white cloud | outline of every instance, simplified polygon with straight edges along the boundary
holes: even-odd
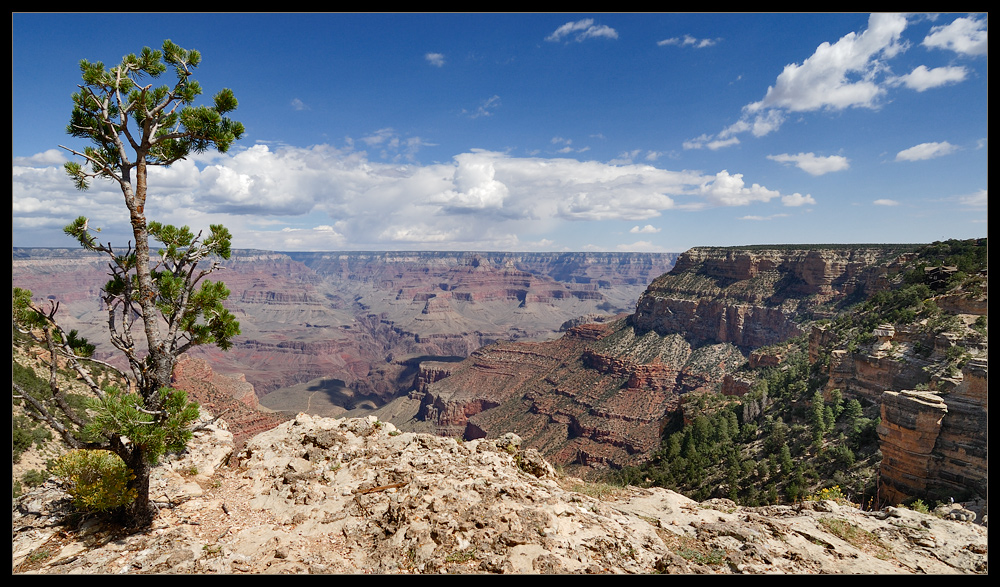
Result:
[[[888,69],[887,61],[907,48],[900,38],[907,25],[906,15],[880,13],[869,16],[868,28],[860,33],[850,32],[834,43],[824,42],[817,47],[813,54],[802,62],[787,65],[761,100],[744,106],[739,120],[714,136],[706,135],[684,143],[685,149],[706,147],[716,149],[737,144],[733,139],[737,133],[751,132],[755,137],[761,137],[776,131],[783,125],[789,112],[806,112],[820,110],[836,111],[854,107],[873,109],[879,107],[886,90],[879,77]]]
[[[797,207],[805,205],[815,205],[816,203],[815,199],[808,193],[804,196],[798,193],[786,195],[781,197],[782,205],[789,207]]]
[[[667,46],[671,45],[684,46],[692,46],[696,48],[703,48],[715,45],[720,39],[698,39],[691,36],[691,35],[686,34],[682,37],[677,37],[665,39],[657,42],[657,46]]]
[[[899,41],[907,22],[903,14],[882,14],[870,15],[868,29],[859,34],[851,32],[833,44],[823,42],[810,57],[800,64],[789,64],[778,77],[774,86],[770,87],[762,101],[748,106],[751,112],[772,108],[779,108],[794,112],[822,109],[840,110],[850,107],[874,108],[884,91],[875,81],[875,76],[884,66],[884,60],[894,56],[904,48]]]
[[[306,105],[303,101],[298,98],[295,98],[291,101],[291,105],[294,110],[301,111],[310,109],[308,105]]]
[[[618,39],[618,33],[612,28],[605,25],[594,25],[594,19],[584,19],[573,22],[568,22],[560,27],[555,31],[545,38],[546,41],[557,42],[567,37],[573,37],[574,41],[581,42],[588,39],[599,38]]]
[[[48,150],[30,157],[15,157],[12,160],[14,166],[23,166],[32,167],[36,166],[43,167],[54,165],[61,165],[67,161],[66,152],[59,149],[48,149]]]
[[[432,53],[426,53],[424,57],[427,61],[427,62],[436,67],[442,68],[445,63],[445,56],[441,53]]]
[[[964,81],[968,73],[965,67],[958,66],[940,67],[932,69],[928,69],[925,65],[920,65],[909,74],[898,77],[898,82],[913,90],[920,92],[946,84]]]
[[[419,137],[402,137],[392,128],[387,127],[378,130],[373,133],[358,140],[370,148],[378,148],[380,157],[385,160],[397,162],[404,160],[412,161],[422,146],[434,146],[433,142],[429,144]],[[353,144],[353,139],[348,139],[349,144]]]
[[[641,228],[637,225],[630,229],[629,233],[636,234],[653,234],[658,233],[662,230],[653,226],[648,224]]]
[[[899,152],[896,156],[895,161],[917,161],[930,159],[947,155],[952,153],[958,149],[957,147],[946,142],[933,142],[923,143]]]
[[[772,220],[777,218],[781,218],[788,217],[788,214],[774,214],[766,216],[756,215],[746,215],[739,218],[740,220],[761,221],[767,221]]]
[[[900,204],[898,201],[890,199],[877,199],[873,201],[873,205],[884,206],[890,206],[888,207],[897,206]]]
[[[150,193],[146,212],[158,221],[202,227],[212,223],[224,223],[235,235],[234,246],[282,250],[397,249],[415,246],[457,250],[480,249],[505,250],[540,241],[567,222],[629,221],[636,227],[634,234],[652,234],[657,228],[649,221],[676,210],[694,210],[714,206],[742,206],[779,199],[779,192],[744,182],[742,174],[672,171],[635,163],[617,165],[566,158],[519,157],[480,149],[461,153],[444,162],[422,165],[374,159],[351,142],[342,149],[322,144],[304,148],[260,144],[226,154],[198,156],[165,169],[151,169],[150,183],[158,188]],[[43,167],[14,166],[12,172],[14,230],[27,230],[34,226],[61,227],[87,209],[92,226],[100,226],[115,244],[127,242],[127,215],[122,208],[120,191],[110,182],[97,182],[88,192],[77,192],[58,164]],[[381,129],[355,142],[359,147],[405,149],[407,140],[389,129]],[[532,235],[519,242],[517,235]]]
[[[947,49],[963,55],[974,56],[988,55],[988,35],[986,18],[979,19],[978,18],[959,18],[947,25],[938,26],[931,29],[931,33],[923,40],[923,45],[932,48]]]
[[[755,183],[749,187],[745,187],[742,174],[730,174],[725,170],[717,173],[714,179],[703,183],[700,187],[701,194],[710,202],[716,205],[729,206],[741,206],[759,202],[767,202],[779,196],[779,192],[767,189]]]
[[[819,157],[811,153],[800,153],[796,155],[787,154],[773,155],[768,155],[767,158],[781,163],[790,163],[812,175],[817,176],[832,172],[844,170],[849,168],[849,161],[846,157],[838,156]]]
[[[987,189],[981,189],[974,193],[969,195],[958,197],[961,204],[969,207],[987,209]]]
[[[698,149],[706,148],[712,151],[741,143],[737,136],[724,139],[715,139],[708,135],[702,135],[699,137],[683,142],[682,145],[685,150]]]

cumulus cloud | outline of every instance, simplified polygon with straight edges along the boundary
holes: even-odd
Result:
[[[682,37],[677,37],[665,39],[657,42],[657,46],[668,46],[672,45],[681,46],[688,46],[696,48],[701,48],[710,47],[716,44],[721,39],[698,39],[687,34]]]
[[[804,196],[798,193],[786,195],[781,197],[782,205],[789,207],[797,207],[807,205],[815,205],[816,203],[815,199],[809,194],[804,195]]]
[[[743,174],[729,174],[727,170],[721,170],[712,180],[704,182],[700,187],[700,191],[706,200],[716,205],[729,206],[742,206],[760,202],[766,202],[780,196],[779,192],[767,189],[755,183],[746,188],[743,178]]]
[[[445,63],[445,56],[441,53],[430,52],[425,54],[425,58],[427,62],[433,66],[441,68]]]
[[[752,113],[771,108],[780,108],[794,112],[824,109],[839,110],[851,107],[875,107],[884,91],[875,81],[875,76],[884,66],[884,60],[893,57],[904,48],[900,41],[901,34],[907,25],[906,16],[899,14],[880,14],[870,15],[868,29],[860,33],[849,33],[833,44],[823,42],[811,56],[801,63],[787,65],[761,101],[747,106]]]
[[[811,153],[768,155],[767,158],[781,163],[790,163],[812,175],[817,176],[832,172],[844,170],[849,168],[849,161],[846,157],[840,156],[819,157]]]
[[[925,160],[948,155],[957,150],[956,146],[945,141],[943,142],[929,142],[920,144],[897,153],[895,161],[916,161]]]
[[[938,67],[933,69],[928,69],[925,65],[920,65],[908,74],[899,77],[898,82],[918,92],[948,84],[964,81],[968,73],[966,68],[959,66]]]
[[[66,162],[65,152],[59,149],[48,149],[48,150],[30,157],[16,157],[12,160],[14,166],[23,166],[32,167],[36,166],[43,167],[53,165],[61,165]]]
[[[933,27],[931,31],[923,41],[923,45],[930,48],[947,49],[963,55],[972,56],[984,56],[988,54],[987,18],[963,17],[955,20],[950,24]]]
[[[306,105],[303,101],[298,98],[295,98],[291,101],[291,105],[294,110],[301,111],[310,109],[308,105]]]
[[[749,132],[756,137],[762,137],[780,129],[791,112],[838,111],[850,108],[876,109],[882,105],[888,86],[893,84],[927,88],[930,83],[948,83],[955,80],[956,70],[949,68],[933,70],[923,77],[922,71],[900,78],[887,78],[888,62],[907,48],[907,43],[901,39],[908,22],[904,14],[871,14],[865,31],[848,33],[834,43],[824,42],[804,61],[787,65],[768,89],[762,99],[744,106],[737,121],[715,135],[707,135],[684,142],[684,148],[721,148],[739,143],[732,140],[738,134]]]
[[[234,246],[283,250],[380,249],[430,248],[459,250],[478,249],[507,250],[525,246],[517,235],[530,235],[525,242],[540,242],[566,222],[626,221],[635,225],[632,234],[654,234],[657,230],[651,220],[678,210],[695,210],[715,206],[747,206],[782,199],[782,193],[745,181],[742,174],[663,170],[645,163],[614,164],[565,158],[515,157],[505,153],[481,150],[463,152],[446,161],[424,165],[380,159],[377,154],[391,144],[406,142],[390,129],[381,129],[342,147],[317,145],[306,148],[260,144],[226,154],[198,155],[166,169],[152,168],[149,182],[157,188],[147,199],[147,214],[160,221],[202,227],[212,223],[224,223],[235,235]],[[59,229],[84,210],[117,246],[129,240],[120,191],[110,182],[97,182],[89,192],[76,192],[60,166],[56,162],[46,167],[15,165],[12,172],[14,231],[42,227]],[[782,202],[787,205],[803,199],[795,193]]]
[[[558,42],[566,38],[571,38],[577,42],[581,42],[588,39],[597,38],[618,39],[618,34],[616,30],[605,25],[595,25],[593,19],[584,19],[578,21],[568,22],[557,29],[544,39],[547,41],[554,42]]]
[[[877,199],[873,201],[873,205],[884,206],[898,206],[899,202],[895,200],[889,199]]]

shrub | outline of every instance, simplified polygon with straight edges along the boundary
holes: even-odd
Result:
[[[136,498],[136,492],[127,488],[128,483],[132,480],[133,474],[117,454],[102,450],[75,450],[59,458],[52,468],[53,474],[64,479],[75,506],[82,510],[93,512],[102,512],[112,510],[130,503]]]
[[[48,479],[48,474],[44,471],[40,471],[32,469],[23,473],[21,480],[26,487],[35,487],[41,485]]]

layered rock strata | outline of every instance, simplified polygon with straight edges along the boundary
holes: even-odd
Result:
[[[681,255],[672,271],[655,279],[639,299],[635,313],[611,325],[575,326],[561,339],[540,344],[499,344],[477,351],[449,377],[428,386],[421,417],[437,423],[439,432],[473,438],[515,431],[554,462],[604,467],[638,463],[658,447],[665,420],[677,410],[681,395],[694,391],[719,391],[737,396],[747,392],[750,382],[731,377],[750,354],[755,367],[778,363],[782,351],[750,352],[760,346],[777,344],[802,333],[801,317],[829,312],[839,304],[884,284],[888,263],[898,260],[907,247],[875,246],[834,248],[696,248]]]
[[[632,319],[635,326],[641,330],[654,330],[660,334],[682,333],[694,345],[729,342],[748,352],[755,348],[774,344],[805,333],[800,325],[803,318],[821,317],[846,300],[862,295],[883,283],[887,271],[886,262],[900,257],[907,247],[877,246],[860,247],[794,249],[790,248],[694,248],[682,254],[672,270],[654,281],[642,296]]]
[[[638,464],[659,446],[664,420],[678,407],[681,394],[697,390],[716,390],[725,374],[734,371],[746,360],[733,345],[708,345],[694,350],[680,335],[663,337],[651,332],[640,336],[626,319],[606,324],[593,324],[571,328],[561,339],[540,343],[498,343],[476,351],[469,359],[454,367],[451,375],[427,386],[419,419],[435,423],[438,433],[471,439],[497,436],[512,429],[529,445],[559,464],[601,467]]]
[[[928,391],[885,391],[881,399],[881,422],[878,430],[883,458],[880,474],[883,497],[894,504],[915,497],[942,500],[964,498],[971,495],[986,495],[988,475],[988,382],[986,361],[975,360],[968,362],[963,370],[963,382],[947,393]]]
[[[676,254],[634,253],[511,253],[405,252],[283,253],[239,249],[211,279],[224,281],[232,293],[226,305],[239,319],[242,331],[228,354],[204,346],[191,353],[210,361],[217,373],[244,374],[259,396],[322,378],[341,379],[358,394],[380,404],[409,389],[414,373],[406,361],[415,356],[467,356],[475,349],[498,340],[530,340],[554,337],[563,323],[585,314],[610,316],[633,308],[645,284],[671,267]],[[114,362],[120,359],[107,342],[107,316],[100,303],[100,290],[107,281],[106,261],[99,255],[75,249],[14,249],[13,284],[32,290],[38,300],[51,299],[60,303],[60,321],[98,345],[96,357]]]
[[[189,397],[211,413],[223,416],[232,428],[235,446],[240,449],[246,441],[257,434],[269,430],[287,420],[286,416],[264,409],[260,406],[252,385],[241,376],[231,376],[215,373],[207,361],[202,359],[185,357],[176,364],[170,385],[188,392]]]

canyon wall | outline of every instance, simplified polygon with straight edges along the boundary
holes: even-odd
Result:
[[[733,376],[757,347],[776,344],[803,333],[802,318],[831,312],[839,305],[883,283],[888,263],[899,258],[902,247],[873,246],[857,248],[696,248],[682,254],[672,270],[652,281],[641,297],[634,313],[612,323],[572,327],[560,340],[537,343],[501,343],[478,350],[443,379],[427,384],[420,419],[436,422],[438,433],[476,438],[513,431],[556,463],[605,467],[642,463],[659,446],[665,421],[673,416],[683,394],[693,391],[739,392]],[[776,359],[769,353],[755,353],[755,363]]]
[[[885,498],[893,504],[915,497],[946,501],[950,498],[961,500],[973,495],[987,496],[988,468],[988,382],[986,360],[971,360],[964,366],[962,382],[946,393],[927,391],[884,391],[881,404],[881,424],[878,431],[883,458],[881,468],[881,487]]]
[[[683,253],[670,273],[655,280],[642,296],[632,320],[639,330],[654,330],[662,334],[681,333],[694,344],[729,342],[748,352],[754,348],[774,344],[805,333],[801,325],[803,320],[827,317],[842,303],[861,297],[883,284],[888,268],[883,263],[900,257],[903,247],[863,246],[856,247],[795,249],[791,247],[722,248],[700,247]]]

